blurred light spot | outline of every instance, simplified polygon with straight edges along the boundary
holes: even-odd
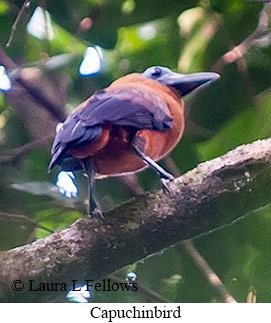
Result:
[[[150,40],[156,37],[157,33],[157,28],[155,23],[148,23],[139,28],[137,33],[139,38],[146,41]]]
[[[6,143],[7,137],[5,133],[6,132],[0,131],[0,145],[4,146]]]
[[[187,38],[187,42],[183,48],[181,54],[179,58],[178,66],[178,70],[182,72],[182,73],[193,72],[197,70],[202,62],[202,53],[204,53],[210,41],[219,27],[219,23],[215,20],[211,20],[204,24],[201,24],[193,36]]]
[[[80,65],[79,70],[80,75],[84,76],[88,76],[96,74],[100,72],[102,67],[103,51],[101,47],[97,46],[93,47],[88,47],[84,53],[84,57]]]
[[[121,9],[122,13],[127,15],[131,14],[134,10],[136,6],[136,4],[134,0],[125,0],[122,4]]]
[[[122,59],[121,61],[120,59],[119,66],[119,70],[121,73],[122,74],[127,74],[128,71],[130,66],[130,61],[127,59]]]
[[[87,288],[87,285],[83,285],[83,286],[76,287],[75,290],[72,290],[72,289],[67,293],[66,297],[70,299],[75,302],[82,303],[88,303],[88,298],[91,298],[91,290],[90,292]]]
[[[34,67],[26,67],[28,68],[23,68],[21,71],[21,77],[26,80],[29,80],[33,81],[34,79],[39,80],[42,78],[42,72],[40,68]]]
[[[57,179],[56,185],[59,189],[59,192],[68,198],[76,197],[78,194],[78,188],[74,181],[75,177],[73,173],[74,172],[62,171],[58,174]]]
[[[163,279],[164,282],[166,282],[166,284],[174,286],[178,284],[183,278],[184,277],[178,274],[175,274],[171,276],[171,277]]]
[[[0,147],[2,144],[2,146],[6,144],[7,136],[5,129],[3,129],[8,121],[10,116],[10,111],[7,109],[0,114]],[[0,92],[0,100],[2,96],[3,98],[3,96]],[[0,104],[1,106],[1,102]]]
[[[201,20],[203,16],[203,12],[202,8],[198,7],[190,9],[184,11],[178,18],[178,23],[180,27],[182,35],[186,35],[190,33],[195,24]]]
[[[253,40],[252,42],[253,46],[259,47],[261,48],[265,48],[270,47],[271,43],[271,33],[269,33],[263,36]]]
[[[101,59],[102,60],[104,56],[103,54],[103,50],[102,47],[98,46],[95,46],[95,48],[97,51]]]
[[[83,19],[80,23],[80,28],[82,31],[86,31],[92,27],[93,23],[92,19],[89,17],[87,17]]]
[[[43,52],[42,62],[43,68],[43,69],[45,68],[48,70],[54,70],[62,67],[72,62],[73,58],[74,58],[73,54],[63,54],[57,55],[50,57],[46,57]]]
[[[230,6],[230,8],[229,8],[232,13],[237,14],[243,10],[244,4],[241,2],[237,1],[233,1]],[[262,2],[270,2],[270,0],[260,0]],[[258,1],[259,1],[259,0],[255,0]]]
[[[28,24],[27,25],[27,29],[28,33],[34,37],[42,40],[43,39],[47,39],[52,40],[54,37],[54,33],[53,28],[52,26],[49,12],[38,6],[35,10]]]
[[[0,129],[4,128],[5,124],[6,126],[7,119],[4,113],[5,111],[4,112],[0,114]]]
[[[7,74],[6,75],[6,70],[4,66],[2,65],[0,65],[0,91],[6,92],[7,91],[11,90],[12,85],[10,80]]]
[[[134,272],[129,272],[126,277],[126,281],[127,281],[129,285],[134,283],[137,279],[137,274]]]
[[[0,15],[2,15],[6,14],[9,9],[9,5],[4,1],[0,1]]]
[[[58,123],[56,127],[56,133],[58,133],[63,125],[62,121],[61,123]]]

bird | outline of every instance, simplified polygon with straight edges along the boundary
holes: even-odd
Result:
[[[168,191],[168,184],[174,177],[157,163],[172,151],[183,135],[185,123],[184,116],[184,104],[183,97],[195,90],[204,86],[220,78],[219,74],[211,72],[203,72],[188,74],[182,74],[171,71],[168,67],[154,66],[148,68],[142,73],[132,73],[118,79],[105,89],[99,90],[82,103],[69,115],[60,128],[55,137],[51,152],[52,156],[49,166],[49,172],[56,165],[62,166],[62,170],[71,171],[83,170],[88,174],[89,188],[89,204],[87,216],[96,217],[103,214],[95,198],[95,179],[123,175],[140,171],[149,166],[157,172],[164,190]]]

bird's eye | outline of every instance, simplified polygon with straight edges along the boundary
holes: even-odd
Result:
[[[158,67],[154,67],[151,71],[151,75],[153,76],[157,76],[161,74],[161,69]]]

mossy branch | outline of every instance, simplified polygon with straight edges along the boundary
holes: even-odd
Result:
[[[104,220],[83,218],[77,221],[68,228],[30,244],[0,253],[0,301],[29,301],[54,300],[58,296],[58,292],[47,292],[29,291],[29,280],[34,280],[35,287],[42,283],[65,283],[68,290],[72,285],[72,280],[77,280],[78,285],[83,283],[87,279],[99,279],[123,267],[179,242],[201,235],[225,225],[229,224],[250,212],[271,202],[271,139],[267,139],[241,146],[223,156],[201,164],[191,171],[180,177],[170,184],[171,194],[166,196],[162,191],[149,193],[136,197],[104,214]],[[24,290],[15,292],[11,287],[14,280],[21,280],[24,284]]]

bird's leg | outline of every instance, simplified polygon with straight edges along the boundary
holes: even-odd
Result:
[[[170,191],[167,182],[174,179],[174,176],[166,171],[159,165],[153,160],[148,156],[145,153],[145,139],[141,137],[137,136],[135,136],[132,142],[132,146],[136,155],[141,158],[144,162],[158,173],[162,187],[165,193],[169,193]]]
[[[88,176],[89,186],[89,200],[88,215],[86,216],[96,217],[98,216],[103,217],[102,214],[102,212],[95,199],[95,177],[96,169],[92,161],[88,159],[85,159],[83,162],[85,170]]]

